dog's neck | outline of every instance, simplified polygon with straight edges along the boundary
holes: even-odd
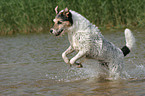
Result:
[[[74,11],[70,10],[69,11],[71,12],[73,21],[73,25],[69,28],[70,31],[75,32],[90,32],[91,30],[89,29],[93,29],[97,31],[94,32],[99,32],[101,31],[97,28],[99,27],[97,27],[91,23],[90,22],[90,21],[85,18],[85,17],[78,13]]]
[[[92,24],[88,21],[90,20],[88,20],[84,17],[78,13],[74,11],[70,10],[70,11],[72,14],[73,23],[72,27],[68,28],[70,29],[70,31],[77,32],[80,31],[78,32],[88,31],[86,29]]]

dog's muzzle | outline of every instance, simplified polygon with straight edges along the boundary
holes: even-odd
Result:
[[[53,35],[58,36],[65,30],[61,29],[57,31],[53,30],[55,29],[50,29],[50,33],[55,34]]]

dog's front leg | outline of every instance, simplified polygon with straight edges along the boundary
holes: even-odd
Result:
[[[62,58],[64,59],[65,63],[69,64],[69,60],[67,56],[69,54],[73,52],[75,50],[71,47],[73,46],[69,46],[69,47],[66,51],[62,53]]]
[[[78,65],[79,64],[81,67],[82,65],[78,63],[76,63],[77,60],[83,57],[83,56],[87,53],[83,51],[79,51],[76,56],[75,56],[70,60],[70,64],[77,64]]]

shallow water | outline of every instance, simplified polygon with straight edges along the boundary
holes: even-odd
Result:
[[[133,33],[136,39],[136,45],[132,51],[125,59],[125,63],[124,70],[122,74],[119,79],[103,79],[98,77],[97,73],[103,73],[103,71],[100,71],[97,62],[94,60],[87,60],[83,63],[84,67],[79,69],[74,67],[70,67],[69,65],[65,64],[61,57],[61,53],[70,45],[67,39],[67,35],[60,37],[56,37],[49,34],[33,34],[25,35],[3,36],[0,37],[0,96],[113,96],[145,96],[145,59],[144,61],[145,55],[145,37],[144,39],[145,34],[145,30],[133,30]],[[121,48],[125,43],[124,33],[120,31],[107,32],[102,32],[102,34],[110,41]]]

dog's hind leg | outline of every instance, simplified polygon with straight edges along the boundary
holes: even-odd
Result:
[[[109,63],[107,62],[105,62],[101,60],[101,62],[99,59],[99,64],[104,67],[108,69],[109,69]]]

